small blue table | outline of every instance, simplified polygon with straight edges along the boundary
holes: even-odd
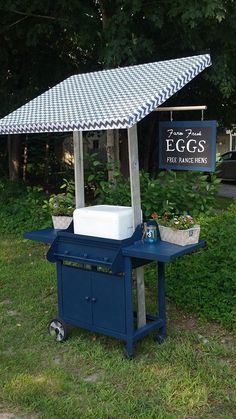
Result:
[[[132,237],[123,241],[113,240],[73,234],[72,229],[65,231],[50,229],[28,232],[24,234],[25,238],[49,244],[51,245],[47,255],[48,261],[57,263],[58,303],[59,318],[53,319],[49,326],[56,334],[59,341],[65,340],[67,336],[67,325],[69,324],[117,338],[126,342],[126,355],[132,358],[134,351],[134,346],[137,341],[152,332],[158,331],[156,338],[160,344],[166,337],[165,272],[165,264],[180,256],[184,256],[206,246],[204,240],[192,245],[182,246],[172,244],[159,240],[154,244],[147,244],[141,240],[142,232],[141,226],[139,226]],[[157,315],[147,315],[147,324],[140,328],[135,327],[135,316],[133,308],[132,275],[133,269],[151,262],[156,260],[157,266],[157,286],[158,290],[157,305]]]

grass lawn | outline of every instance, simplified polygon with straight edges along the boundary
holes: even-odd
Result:
[[[166,419],[173,418],[236,418],[236,337],[216,324],[200,324],[197,319],[177,312],[173,306],[168,306],[168,338],[162,346],[155,343],[151,336],[139,342],[136,348],[136,357],[131,362],[123,357],[123,343],[110,338],[77,329],[72,331],[70,339],[61,344],[54,341],[47,333],[47,324],[57,313],[56,279],[55,266],[45,261],[46,246],[27,241],[20,238],[5,237],[1,239],[0,266],[0,322],[1,328],[0,351],[0,414],[11,414],[18,418],[102,418],[154,418]],[[147,293],[151,295],[153,291],[148,289]]]

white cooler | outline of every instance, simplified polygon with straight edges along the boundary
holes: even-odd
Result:
[[[133,232],[133,218],[132,207],[104,205],[95,206],[80,208],[76,209],[73,214],[74,228],[74,233],[77,234],[106,238],[110,239],[123,240],[132,236]]]

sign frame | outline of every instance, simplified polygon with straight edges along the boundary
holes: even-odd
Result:
[[[212,172],[216,171],[216,120],[199,120],[197,121],[163,121],[159,122],[159,169],[174,170],[182,170]],[[209,156],[211,161],[208,165],[197,163],[193,164],[173,163],[167,163],[163,162],[163,148],[166,154],[166,149],[163,147],[165,139],[163,137],[163,128],[194,128],[204,128],[206,127],[211,129],[210,136],[210,144],[208,144],[210,151]],[[178,152],[174,155],[176,156]],[[194,154],[191,156],[194,157]]]

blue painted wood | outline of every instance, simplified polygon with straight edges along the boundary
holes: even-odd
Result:
[[[51,246],[47,254],[47,259],[51,262],[57,262],[58,260],[65,261],[65,260],[75,262],[92,265],[93,266],[100,266],[110,268],[113,273],[124,272],[124,259],[122,253],[123,247],[128,245],[141,238],[142,230],[139,225],[132,237],[124,240],[116,240],[75,234],[58,230],[56,237]]]
[[[124,334],[126,331],[126,323],[125,319],[126,315],[125,305],[124,276],[116,276],[101,272],[96,272],[89,270],[82,269],[77,267],[64,265],[58,261],[58,300],[60,317],[64,320],[69,319],[74,324],[82,323],[88,327],[97,327],[110,330],[112,334],[116,332]],[[117,298],[110,298],[115,295]]]
[[[138,241],[122,249],[122,253],[124,256],[128,256],[132,258],[164,262],[169,262],[177,257],[185,255],[191,253],[196,250],[197,250],[206,246],[205,241],[199,241],[199,243],[185,246],[181,246],[162,241],[159,238],[156,244],[148,244],[141,240]]]
[[[114,329],[109,329],[97,326],[93,324],[86,323],[78,319],[72,319],[69,317],[64,317],[63,320],[66,323],[73,326],[88,330],[97,333],[112,337],[117,339],[120,340],[126,341],[127,336],[126,333],[122,333],[112,330]]]
[[[164,121],[159,123],[159,168],[173,170],[186,170],[195,171],[214,172],[216,164],[216,121],[208,120],[203,121]],[[197,129],[201,134],[198,138],[198,140],[204,140],[204,149],[200,153],[196,151],[188,152],[186,150],[183,152],[179,152],[175,149],[172,153],[166,151],[166,140],[171,137],[174,144],[175,144],[177,140],[181,138],[181,145],[186,145],[187,141],[196,140],[196,136],[194,137],[185,132],[185,128]],[[173,138],[173,136],[163,136],[163,129],[173,129],[176,131],[182,131],[183,135],[178,135]],[[187,164],[178,162],[179,157],[186,157],[193,158],[193,163]],[[167,155],[178,158],[176,164],[166,162]],[[207,162],[205,164],[196,162],[199,157],[207,158]],[[204,132],[204,128],[210,131],[208,132]]]
[[[65,231],[49,229],[34,232],[26,233],[24,237],[47,243],[52,243],[47,256],[49,261],[56,262],[57,266],[58,294],[58,310],[60,316],[66,323],[117,338],[126,341],[126,352],[129,357],[133,356],[136,341],[159,329],[159,335],[164,338],[166,334],[165,278],[165,263],[169,262],[179,256],[183,256],[207,245],[202,241],[195,245],[179,246],[158,240],[157,244],[148,244],[141,241],[142,229],[140,225],[131,238],[121,241],[78,235]],[[157,306],[157,316],[147,315],[147,324],[143,327],[136,330],[134,323],[132,281],[132,271],[134,267],[143,265],[153,260],[158,263],[157,284],[158,289]],[[110,273],[101,272],[99,266],[105,266]],[[68,265],[68,261],[80,263],[80,267],[73,265]],[[122,272],[119,276],[114,272]],[[88,265],[92,269],[87,269]]]
[[[136,341],[148,335],[152,332],[157,330],[163,327],[163,321],[162,319],[157,317],[157,318],[150,323],[146,325],[141,328],[136,330],[133,337],[133,340]]]
[[[94,326],[101,327],[105,329],[109,329],[116,332],[125,333],[126,331],[126,322],[125,295],[124,276],[116,276],[101,272],[94,272],[91,274],[92,290],[92,314],[93,318],[92,322]]]
[[[163,338],[167,337],[166,336],[166,312],[165,291],[165,263],[161,262],[158,262],[158,302],[159,318],[162,319],[163,323],[161,327],[160,328],[160,336]]]
[[[54,228],[49,228],[47,229],[37,230],[24,233],[23,237],[30,240],[41,242],[48,244],[51,244],[55,239],[59,230],[53,229]]]
[[[91,277],[91,272],[74,267],[71,266],[61,265],[61,290],[62,290],[59,302],[60,308],[60,314],[63,319],[68,317],[76,321],[78,319],[81,321],[90,325],[92,321],[91,301],[93,296],[92,294]]]
[[[134,333],[134,324],[133,303],[132,281],[132,263],[131,258],[127,257],[125,257],[125,286],[126,308],[126,328],[127,332],[126,345],[127,356],[131,357],[133,356],[134,346],[134,341],[133,337]]]
[[[73,233],[73,220],[66,230],[62,230],[51,228],[44,229],[27,232],[24,233],[23,237],[30,240],[42,242],[48,244],[54,243],[53,242],[57,236],[57,233],[63,231],[69,232]]]
[[[57,273],[57,290],[58,310],[59,316],[62,320],[64,316],[63,309],[62,301],[63,297],[63,290],[62,273],[62,265],[59,261],[56,265]]]

